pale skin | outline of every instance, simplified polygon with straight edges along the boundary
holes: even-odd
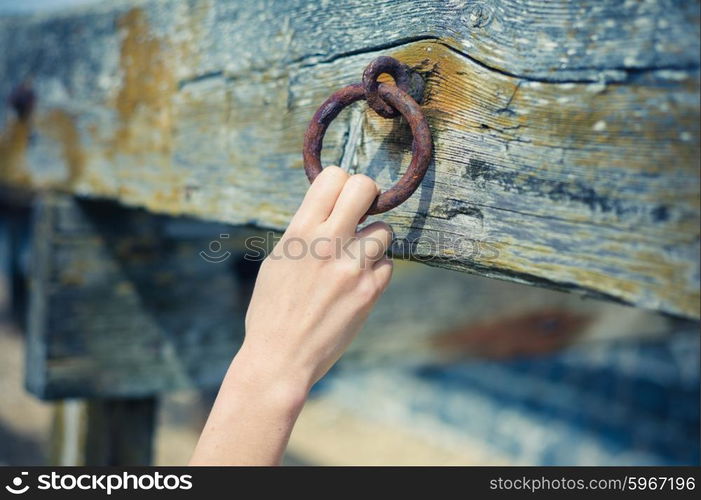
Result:
[[[245,339],[229,368],[190,462],[191,465],[276,465],[280,463],[294,425],[312,385],[323,377],[344,352],[360,330],[373,306],[388,285],[392,272],[392,262],[385,253],[392,240],[392,232],[387,224],[376,222],[358,230],[359,223],[379,191],[374,181],[365,175],[350,175],[338,167],[326,167],[314,181],[280,241],[261,267],[245,320]]]

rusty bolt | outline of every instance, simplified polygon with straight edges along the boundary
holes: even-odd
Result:
[[[25,81],[15,87],[10,94],[8,98],[8,103],[13,109],[17,115],[18,119],[23,121],[27,120],[33,111],[36,103],[36,95],[29,82]]]

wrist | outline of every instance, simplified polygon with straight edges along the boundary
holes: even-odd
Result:
[[[279,464],[294,424],[304,404],[308,391],[308,386],[292,377],[284,377],[272,371],[273,366],[269,359],[242,347],[230,365],[193,457],[190,464],[211,465],[237,464],[242,465],[272,465]]]
[[[306,400],[311,385],[304,374],[290,369],[285,370],[282,364],[275,362],[272,358],[253,349],[244,342],[241,348],[232,361],[223,384],[229,389],[234,389],[247,395],[251,401],[256,400],[265,405],[295,416],[299,413]]]

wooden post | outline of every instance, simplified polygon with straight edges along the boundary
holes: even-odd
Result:
[[[148,465],[152,464],[157,410],[157,397],[145,398],[94,398],[86,400],[68,399],[57,402],[54,408],[54,419],[52,424],[50,462],[59,466],[115,466]]]
[[[152,461],[157,407],[157,399],[152,397],[137,399],[122,398],[118,399],[94,399],[89,401],[87,408],[87,425],[85,445],[85,463],[91,465],[150,465]]]
[[[56,409],[52,458],[58,465],[145,465],[151,462],[158,394],[172,389],[217,387],[242,338],[244,301],[249,285],[243,286],[231,266],[236,260],[218,263],[205,261],[198,253],[222,233],[220,227],[164,219],[102,203],[79,202],[66,195],[47,195],[40,198],[35,211],[31,271],[31,294],[27,351],[27,385],[30,391],[43,399],[63,399]],[[235,233],[222,244],[237,246]]]
[[[0,188],[0,218],[0,225],[4,226],[4,236],[6,240],[6,260],[3,264],[5,273],[8,279],[10,310],[12,318],[23,328],[26,321],[27,295],[28,291],[27,280],[26,258],[28,253],[29,241],[31,202],[26,193],[11,192]]]
[[[155,217],[139,210],[129,210],[104,202],[79,202],[67,195],[48,195],[39,201],[35,216],[31,270],[31,297],[28,342],[27,384],[30,391],[45,399],[72,398],[131,398],[148,397],[167,390],[218,385],[242,338],[244,305],[238,276],[232,271],[237,235],[222,240],[222,252],[230,252],[230,258],[220,263],[207,262],[199,254],[223,231],[221,226],[201,225]]]

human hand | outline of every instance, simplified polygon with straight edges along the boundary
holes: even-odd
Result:
[[[357,225],[380,191],[374,181],[365,175],[350,176],[339,167],[327,167],[315,179],[283,237],[262,264],[246,317],[246,337],[239,356],[247,360],[255,360],[256,369],[278,380],[288,380],[307,389],[323,376],[340,357],[363,325],[373,305],[389,283],[392,272],[392,261],[384,255],[393,238],[390,227],[382,222],[375,222],[356,232]]]

